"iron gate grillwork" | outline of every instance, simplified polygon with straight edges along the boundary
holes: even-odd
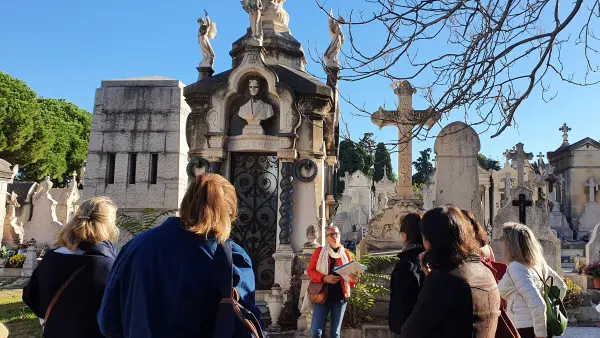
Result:
[[[234,226],[231,237],[237,243],[245,249],[251,259],[255,275],[257,289],[270,289],[274,282],[274,270],[275,266],[273,256],[276,247],[278,191],[277,187],[278,179],[278,156],[250,153],[235,153],[232,157],[232,182],[235,187],[238,199],[238,218]]]

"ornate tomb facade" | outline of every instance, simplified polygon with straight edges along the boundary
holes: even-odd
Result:
[[[305,71],[306,59],[301,45],[291,34],[288,27],[289,16],[283,7],[284,1],[271,1],[262,10],[247,6],[242,7],[248,12],[252,25],[242,37],[233,43],[230,53],[232,60],[231,69],[215,74],[211,61],[218,56],[205,52],[209,48],[203,47],[203,59],[198,67],[199,81],[184,88],[184,96],[191,109],[186,124],[186,135],[189,152],[188,174],[191,178],[204,171],[221,174],[235,186],[238,198],[239,212],[231,237],[247,251],[252,260],[256,278],[257,299],[267,301],[272,316],[279,312],[289,290],[294,258],[301,252],[306,241],[306,232],[311,224],[317,224],[318,238],[322,241],[324,224],[333,221],[334,203],[334,178],[337,162],[339,113],[335,93],[339,69],[331,62],[327,65],[328,83],[324,84]],[[334,39],[339,39],[340,30],[335,30],[337,20],[329,20]],[[337,57],[337,52],[328,49],[328,58]],[[199,39],[200,45],[208,43],[208,39]],[[282,299],[278,303],[273,297]]]

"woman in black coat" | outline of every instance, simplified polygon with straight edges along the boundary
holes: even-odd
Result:
[[[43,259],[34,271],[30,280],[23,290],[23,301],[37,316],[44,327],[43,337],[78,338],[89,338],[102,337],[97,322],[97,316],[101,303],[107,278],[116,257],[115,249],[110,241],[118,238],[119,231],[115,224],[117,206],[107,197],[96,197],[84,202],[72,220],[58,232],[55,249],[47,252]],[[50,311],[48,311],[53,299],[64,284],[64,291],[58,297]]]
[[[426,270],[427,276],[414,308],[402,327],[400,338],[494,338],[500,313],[500,296],[494,275],[481,261],[479,244],[476,240],[471,223],[457,207],[451,204],[431,209],[424,214],[420,224],[425,252],[422,269]]]
[[[394,338],[399,337],[402,326],[414,308],[422,284],[425,277],[424,273],[420,269],[419,254],[424,251],[423,243],[419,225],[422,215],[418,213],[409,213],[402,218],[400,228],[400,233],[405,246],[402,252],[398,254],[399,261],[396,264],[391,275],[389,313],[388,317],[390,330]]]

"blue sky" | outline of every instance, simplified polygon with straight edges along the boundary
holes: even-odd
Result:
[[[231,67],[229,53],[232,43],[244,34],[248,25],[248,17],[237,0],[213,1],[169,0],[106,0],[101,2],[64,0],[50,2],[39,1],[34,4],[18,1],[5,1],[0,4],[0,70],[25,81],[39,96],[64,98],[87,110],[92,111],[95,90],[102,80],[155,75],[178,79],[187,85],[197,80],[196,66],[200,60],[200,52],[197,42],[197,20],[205,8],[217,25],[217,37],[212,43],[216,53],[215,69],[218,73]],[[562,139],[558,129],[565,122],[573,129],[570,134],[571,143],[586,137],[597,139],[600,119],[597,106],[599,87],[576,87],[555,81],[549,83],[559,96],[549,103],[542,102],[539,90],[534,92],[517,113],[517,128],[511,127],[496,139],[490,139],[492,131],[480,135],[483,154],[498,159],[503,151],[522,141],[526,150],[534,153],[551,151],[560,146]],[[330,41],[327,31],[327,18],[312,0],[287,0],[285,7],[291,17],[290,28],[294,37],[303,44],[305,52],[317,48],[323,53]],[[340,84],[342,93],[373,112],[382,104],[389,109],[394,108],[396,98],[386,80],[372,78],[361,82]],[[349,123],[352,137],[357,140],[364,132],[374,132],[378,141],[388,142],[397,138],[395,128],[387,127],[380,131],[364,117],[352,117],[350,105],[342,104],[343,117]],[[329,0],[328,5],[344,13],[358,0],[342,1]],[[375,48],[371,33],[358,36],[363,48]],[[418,155],[418,151],[433,146],[433,139],[413,144],[414,158]],[[314,64],[307,54],[309,72],[323,75],[320,67]],[[458,112],[442,121],[442,125],[465,118]],[[425,102],[416,94],[414,104],[416,109],[426,109]],[[438,127],[431,132],[437,135]]]

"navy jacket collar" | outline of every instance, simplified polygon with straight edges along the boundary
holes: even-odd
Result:
[[[95,244],[85,241],[79,244],[78,248],[85,251],[85,255],[95,255],[104,256],[110,258],[116,259],[117,255],[116,251],[111,241],[105,241]]]

